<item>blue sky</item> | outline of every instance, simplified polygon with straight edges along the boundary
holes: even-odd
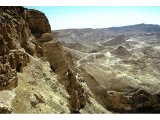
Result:
[[[51,25],[52,30],[62,29],[75,28],[103,28],[128,25],[143,23],[150,24],[160,24],[160,14],[159,16],[160,11],[160,7],[146,7],[148,6],[141,7],[137,7],[133,6],[129,7],[124,6],[114,6],[116,7],[109,6],[103,7],[105,6],[94,7],[96,6],[36,6],[28,7],[26,8],[30,8],[39,10],[45,13],[45,14],[48,18]]]

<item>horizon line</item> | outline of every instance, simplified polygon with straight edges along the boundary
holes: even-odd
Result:
[[[124,27],[138,25],[144,25],[142,24],[147,25],[153,25],[160,26],[160,24],[156,24],[152,23],[154,24],[146,23],[139,23],[135,24],[131,24],[119,26],[103,27],[99,27],[95,28],[88,27],[78,28],[70,28],[58,29],[54,29],[50,31],[63,30],[71,30],[74,29],[72,30],[85,29],[106,29],[113,28]]]

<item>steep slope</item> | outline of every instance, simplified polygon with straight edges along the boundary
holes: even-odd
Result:
[[[50,66],[48,62],[34,57],[30,56],[30,63],[23,69],[23,73],[18,73],[19,82],[17,87],[14,90],[16,94],[15,98],[12,103],[13,109],[13,113],[70,113],[68,101],[69,96],[63,85],[61,85],[57,79],[57,75],[55,73],[51,72]]]
[[[159,36],[159,26],[157,25],[138,24],[129,26],[101,29],[90,29],[62,30],[56,31],[58,41],[59,40],[63,42],[66,47],[65,49],[72,54],[73,58],[78,58],[73,60],[77,65],[78,72],[77,76],[79,77],[80,81],[85,82],[87,86],[88,86],[97,102],[101,104],[104,108],[114,112],[123,113],[160,113],[160,106],[159,97],[160,93],[159,89],[160,77],[160,69],[159,62],[160,49],[159,45],[160,41]],[[69,46],[70,43],[78,43],[83,45],[85,43],[86,46],[91,46],[95,44],[100,47],[99,51],[90,52],[86,53],[87,49],[82,51],[78,47],[73,46]],[[66,43],[70,40],[68,44]]]
[[[51,33],[51,28],[48,20],[45,15],[41,12],[36,10],[30,10],[23,7],[0,7],[0,50],[1,48],[0,55],[0,113],[110,113],[95,100],[93,96],[89,95],[90,91],[88,87],[83,83],[79,82],[79,81],[76,77],[76,70],[73,63],[71,54],[64,51],[62,46]],[[94,109],[90,109],[91,106]]]
[[[111,110],[113,110],[117,112],[124,112],[147,113],[157,112],[159,113],[159,81],[160,83],[159,78],[160,77],[159,70],[159,66],[155,67],[154,65],[156,65],[160,61],[156,58],[152,58],[148,56],[148,53],[146,53],[148,57],[132,58],[128,58],[124,57],[118,58],[114,57],[114,55],[110,54],[105,54],[106,57],[102,59],[98,59],[91,62],[86,63],[84,67],[83,68],[85,81],[87,82],[87,84],[92,90],[97,98],[97,99],[102,105]],[[155,55],[157,54],[152,53]]]

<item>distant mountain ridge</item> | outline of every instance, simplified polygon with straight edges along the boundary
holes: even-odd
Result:
[[[160,32],[160,25],[156,24],[148,24],[142,23],[140,24],[129,25],[123,26],[114,27],[102,28],[95,28],[97,29],[89,28],[79,28],[75,29],[77,28],[74,29],[70,28],[72,29],[67,29],[53,30],[56,31],[69,31],[67,30],[76,31],[86,31],[84,32],[89,31],[100,30],[104,30],[112,32],[120,32],[118,31],[127,32]]]
[[[94,29],[90,28],[78,29],[72,29],[56,30],[52,31],[54,32],[53,34],[60,40],[58,41],[69,42],[84,42],[100,41],[107,40],[116,36],[121,35],[129,36],[138,35],[145,35],[149,33],[156,34],[160,32],[160,25],[151,24],[147,24],[141,23],[143,24],[138,24],[126,26],[118,27],[102,28]]]
[[[139,24],[131,25],[119,27],[113,27],[101,29],[102,30],[106,30],[112,32],[160,32],[160,25],[152,24],[146,24],[143,23]]]

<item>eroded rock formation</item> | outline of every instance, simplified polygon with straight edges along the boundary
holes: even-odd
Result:
[[[23,73],[23,68],[30,62],[30,58],[33,57],[46,58],[50,65],[52,72],[54,72],[58,75],[59,81],[62,85],[64,85],[69,95],[69,108],[72,113],[77,113],[82,108],[86,105],[86,96],[83,88],[77,80],[73,71],[70,64],[73,63],[70,55],[65,53],[62,46],[54,37],[51,32],[51,28],[48,20],[44,14],[36,10],[29,10],[22,7],[0,7],[0,64],[0,93],[3,90],[10,90],[17,87],[19,79],[17,73]],[[12,113],[12,101],[11,99],[7,108],[1,104],[0,108],[0,112],[7,113]],[[35,103],[31,102],[32,107],[34,107],[42,102]],[[20,98],[18,94],[11,98],[15,100],[15,99]],[[14,103],[14,107],[15,111],[21,108],[16,107],[17,103]],[[20,86],[17,90],[21,88]],[[16,92],[19,93],[19,91]]]
[[[65,53],[62,46],[59,42],[52,40],[53,41],[43,43],[43,48],[46,52],[47,59],[50,63],[52,70],[58,74],[60,82],[64,85],[68,92],[70,96],[70,101],[71,109],[70,107],[71,112],[75,113],[79,112],[79,110],[85,106],[86,102],[86,98],[85,93],[83,89],[83,88],[78,81],[75,76],[76,76],[74,72],[71,67],[71,61],[66,59],[68,58],[65,55]]]
[[[44,33],[51,33],[51,28],[48,20],[44,14],[44,13],[41,12],[37,10],[26,10],[25,13],[25,17],[31,31],[34,36],[39,37]]]
[[[10,89],[16,87],[18,84],[17,72],[22,72],[22,68],[27,65],[27,64],[29,61],[29,57],[27,53],[32,54],[29,50],[33,51],[32,50],[33,48],[28,45],[32,43],[28,40],[32,38],[31,34],[28,32],[29,30],[27,26],[27,25],[23,19],[23,8],[21,7],[1,7],[1,12],[2,10],[0,17],[1,22],[0,23],[0,50],[1,48],[0,55],[0,89],[2,90],[6,89]],[[26,51],[21,49],[23,46]],[[20,17],[18,13],[22,13]]]

